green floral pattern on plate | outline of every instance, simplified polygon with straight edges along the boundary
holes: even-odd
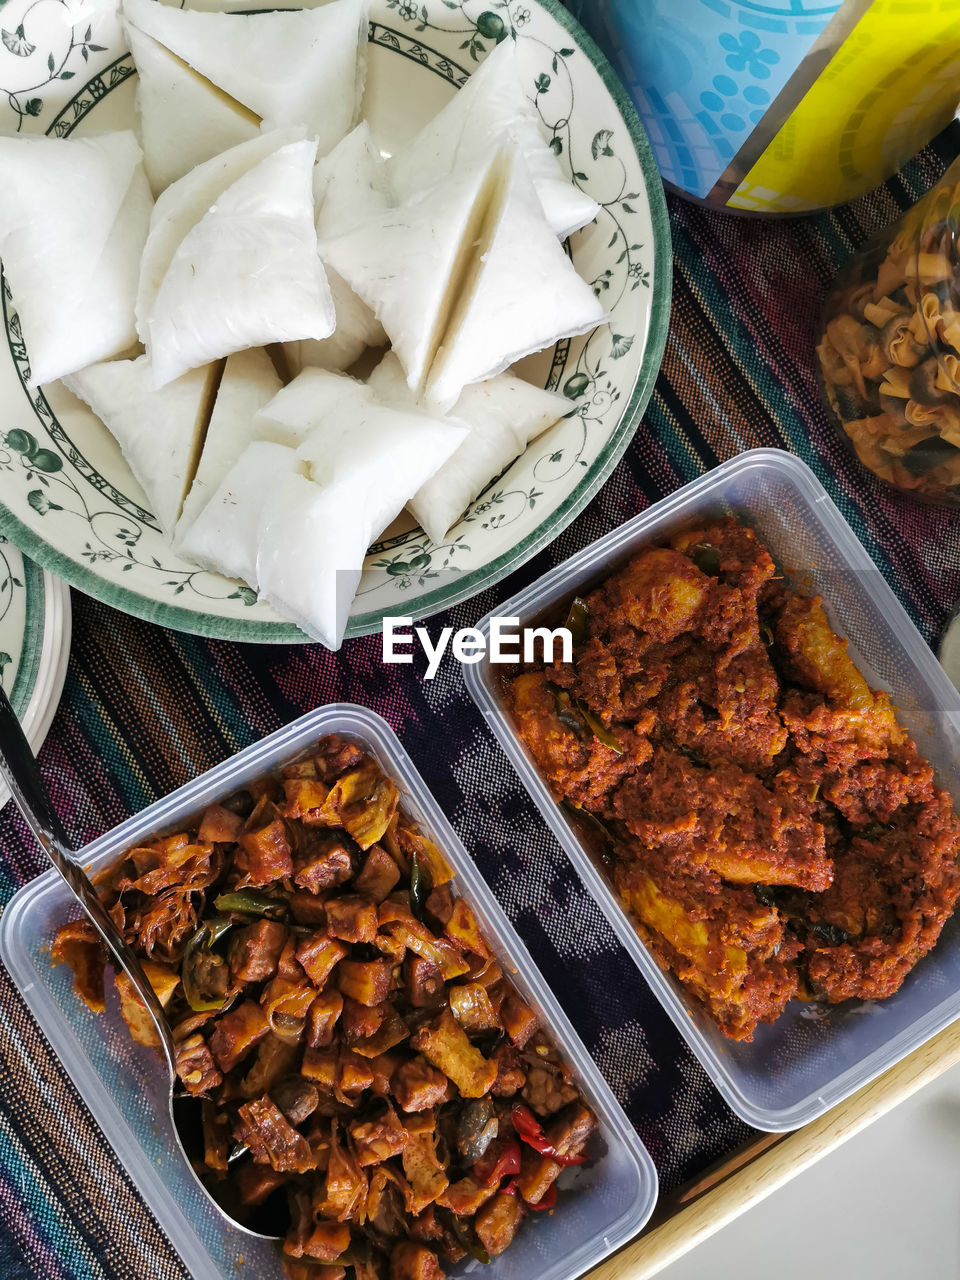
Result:
[[[18,716],[23,718],[35,688],[43,649],[45,617],[45,594],[42,572],[13,546],[0,537],[0,681]]]
[[[526,373],[570,398],[570,412],[482,493],[438,547],[404,514],[370,550],[347,635],[376,631],[384,614],[428,615],[489,587],[556,537],[589,500],[622,455],[651,391],[662,351],[669,303],[669,234],[659,178],[640,124],[603,58],[555,1],[515,3],[511,0],[372,0],[368,81],[374,133],[396,129],[396,104],[437,92],[436,77],[453,92],[501,39],[517,38],[526,91],[539,113],[552,148],[575,181],[603,206],[595,223],[573,237],[568,251],[611,315],[610,322],[527,363]],[[29,365],[6,281],[0,298],[9,354],[0,363],[0,531],[41,563],[89,593],[128,612],[186,631],[251,641],[295,641],[303,638],[296,628],[281,621],[247,587],[195,568],[173,554],[100,424],[57,387],[31,392],[26,387]],[[0,95],[12,117],[0,126],[55,134],[128,126],[134,121],[130,83],[135,73],[113,15],[76,0],[41,6],[27,0],[0,0]]]

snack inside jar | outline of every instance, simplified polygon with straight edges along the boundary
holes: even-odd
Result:
[[[960,502],[960,251],[956,242],[960,221],[960,163],[953,164],[937,187],[895,227],[846,266],[828,303],[824,330],[817,349],[822,383],[828,405],[859,460],[878,477],[915,496],[950,504]]]

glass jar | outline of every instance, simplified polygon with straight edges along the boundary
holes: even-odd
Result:
[[[960,158],[952,164],[936,187],[895,225],[844,267],[827,305],[823,332],[817,349],[821,382],[828,405],[859,460],[880,478],[910,495],[960,506],[960,182]]]

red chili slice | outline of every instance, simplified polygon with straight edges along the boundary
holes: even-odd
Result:
[[[519,1173],[521,1161],[521,1149],[517,1140],[511,1139],[505,1142],[495,1141],[491,1143],[487,1151],[472,1167],[473,1177],[485,1188],[500,1182],[503,1177]]]
[[[539,1122],[530,1109],[523,1104],[519,1103],[512,1108],[511,1116],[515,1130],[520,1138],[540,1154],[554,1156],[554,1148],[545,1135]]]
[[[559,1153],[543,1132],[542,1127],[530,1109],[523,1104],[519,1103],[512,1108],[511,1117],[515,1130],[520,1138],[535,1151],[555,1161],[563,1167],[568,1167],[581,1164],[587,1160],[585,1156],[564,1155]]]

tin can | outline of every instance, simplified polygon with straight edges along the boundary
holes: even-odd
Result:
[[[864,193],[891,175],[948,123],[960,98],[960,0],[579,0],[571,6],[614,62],[637,105],[668,187],[718,208],[759,213],[797,214],[831,206]]]

